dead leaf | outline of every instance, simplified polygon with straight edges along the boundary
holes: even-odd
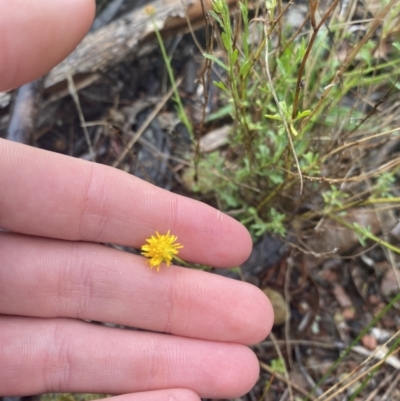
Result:
[[[388,269],[384,275],[381,284],[380,289],[382,293],[385,297],[389,297],[400,292],[400,271],[396,271],[393,269]]]
[[[227,125],[209,132],[200,139],[200,151],[203,153],[207,153],[211,152],[228,143],[228,137],[231,127]]]

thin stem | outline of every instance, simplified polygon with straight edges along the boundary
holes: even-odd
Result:
[[[193,129],[191,124],[189,121],[183,106],[177,87],[175,80],[174,74],[172,69],[170,59],[166,51],[162,37],[158,29],[155,21],[153,16],[150,16],[154,27],[154,31],[157,37],[162,55],[165,63],[171,84],[173,88],[174,94],[174,98],[177,104],[178,110],[179,115],[183,123],[187,129],[192,139],[194,138],[193,133]]]
[[[293,104],[292,118],[293,120],[296,118],[298,106],[299,97],[303,75],[304,68],[316,38],[321,27],[334,9],[337,5],[339,0],[335,0],[329,8],[317,26],[316,27],[315,18],[316,7],[314,7],[314,3],[310,0],[310,15],[311,21],[313,28],[313,33],[310,40],[300,66],[297,78],[295,93]]]
[[[175,260],[180,263],[186,267],[187,267],[200,270],[211,270],[211,267],[206,265],[201,265],[189,263],[185,261],[178,257],[179,256],[174,255],[173,258]]]
[[[365,231],[360,229],[356,226],[335,215],[331,214],[327,215],[332,219],[336,221],[344,226],[360,235],[362,235],[387,248],[398,254],[400,254],[400,248],[399,248],[380,238],[376,236],[372,233],[366,230]]]
[[[300,196],[303,191],[303,179],[301,170],[294,145],[291,137],[292,133],[287,122],[283,111],[276,93],[274,89],[272,79],[270,74],[268,57],[269,51],[269,39],[268,41],[269,33],[265,24],[265,33],[266,37],[265,46],[265,68],[270,88],[272,94],[287,134],[288,139],[293,156],[295,160],[296,167],[299,175],[300,183]]]

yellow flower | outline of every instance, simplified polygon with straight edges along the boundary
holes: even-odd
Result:
[[[156,10],[154,6],[150,5],[149,5],[144,8],[144,13],[149,16],[153,16],[156,12]]]
[[[165,262],[168,266],[170,265],[174,255],[177,255],[180,249],[184,247],[180,244],[175,242],[178,238],[175,236],[170,234],[169,230],[166,235],[161,235],[156,231],[156,236],[151,236],[151,238],[147,239],[147,243],[141,247],[142,255],[149,258],[148,262],[151,268],[156,267],[158,272],[162,262]]]

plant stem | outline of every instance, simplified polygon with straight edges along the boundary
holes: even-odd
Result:
[[[150,16],[154,27],[154,31],[156,35],[165,64],[169,77],[172,86],[174,91],[174,99],[177,105],[178,109],[178,113],[183,123],[188,131],[190,135],[191,139],[194,139],[193,128],[188,118],[182,103],[177,87],[174,75],[171,64],[171,61],[166,51],[162,37],[158,29],[155,21],[153,16]]]
[[[363,231],[358,228],[354,225],[337,216],[333,214],[329,214],[328,216],[332,219],[336,221],[344,226],[349,229],[372,240],[377,243],[396,253],[400,254],[400,248],[397,247],[393,245],[371,233],[367,231]]]

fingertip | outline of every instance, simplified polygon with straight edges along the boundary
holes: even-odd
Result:
[[[258,343],[262,341],[268,336],[272,329],[274,320],[274,313],[272,305],[269,299],[262,290],[255,286],[251,286],[253,287],[255,303],[257,306],[255,309],[253,318],[257,328],[253,332],[253,336],[247,344],[254,344]]]
[[[231,285],[231,292],[225,290],[224,297],[225,307],[229,309],[229,304],[234,306],[231,310],[230,314],[226,320],[225,332],[227,336],[226,341],[230,341],[248,345],[254,344],[258,343],[266,338],[272,329],[274,318],[274,312],[270,301],[266,295],[257,287],[248,283],[238,281],[234,281]]]
[[[238,345],[234,355],[235,359],[234,364],[228,357],[226,361],[229,365],[222,368],[218,381],[218,385],[219,389],[218,394],[206,394],[208,398],[235,398],[240,397],[249,392],[254,386],[258,379],[260,370],[258,358],[257,357],[252,350],[245,346],[240,346]]]
[[[90,27],[94,17],[95,9],[95,0],[43,0],[37,1],[15,0],[11,2],[0,2],[0,35],[1,39],[0,54],[0,90],[5,90],[13,88],[38,78],[43,75],[60,62],[74,49],[83,38]]]
[[[224,267],[229,268],[235,266],[239,266],[245,262],[249,257],[251,253],[253,244],[251,236],[248,230],[240,222],[229,216],[225,215],[224,218],[229,219],[224,230],[226,234],[225,245],[225,251],[228,254],[222,255],[213,255],[213,259],[219,259],[223,261],[223,265],[217,267]]]
[[[252,251],[253,245],[253,241],[251,236],[248,230],[240,223],[236,221],[237,224],[239,225],[238,230],[240,232],[240,236],[241,240],[240,243],[241,245],[240,250],[241,250],[239,262],[236,264],[240,265],[242,264],[249,258]]]

